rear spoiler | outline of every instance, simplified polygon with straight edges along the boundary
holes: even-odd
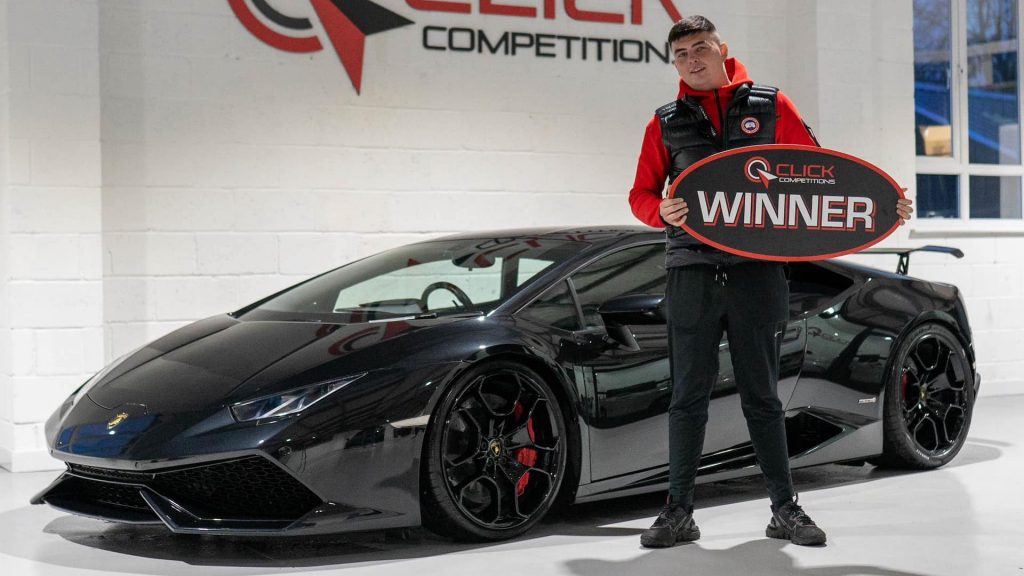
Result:
[[[896,273],[902,275],[907,275],[908,271],[910,254],[917,252],[926,252],[943,253],[951,255],[958,259],[965,257],[963,253],[960,249],[951,247],[931,245],[915,248],[873,248],[862,251],[861,253],[868,254],[899,254],[899,260]]]

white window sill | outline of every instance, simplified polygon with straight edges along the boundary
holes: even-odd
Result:
[[[947,236],[1024,236],[1024,219],[970,219],[972,220],[933,218],[915,218],[908,223],[911,227],[909,238],[921,238]]]

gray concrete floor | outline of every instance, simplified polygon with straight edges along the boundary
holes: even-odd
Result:
[[[0,472],[0,575],[34,575],[121,574],[170,575],[327,574],[356,572],[360,574],[487,574],[607,576],[669,574],[718,575],[999,575],[1024,575],[1024,441],[1024,394],[994,395],[991,390],[979,398],[968,442],[953,463],[939,470],[913,473],[831,465],[793,472],[803,506],[830,535],[827,547],[804,548],[764,537],[769,513],[760,478],[698,486],[696,518],[704,535],[699,542],[653,551],[639,547],[639,533],[651,523],[663,497],[648,495],[577,506],[543,523],[527,537],[496,545],[467,545],[445,541],[420,530],[397,533],[374,533],[322,538],[255,539],[175,536],[159,528],[125,527],[67,515],[43,506],[28,506],[28,499],[56,476],[56,472],[15,474]]]

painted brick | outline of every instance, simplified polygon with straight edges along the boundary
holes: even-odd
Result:
[[[14,373],[14,363],[13,359],[14,353],[13,335],[12,331],[6,328],[0,329],[0,375],[8,375]],[[4,290],[0,287],[0,302],[6,302]],[[0,320],[0,325],[6,326],[6,319]],[[21,366],[30,366],[30,363],[21,362]],[[0,312],[0,317],[5,316],[7,311]],[[22,358],[26,358],[23,353]]]
[[[99,190],[92,189],[12,187],[8,189],[10,228],[12,232],[38,233],[42,232],[65,233],[100,233],[100,219]]]
[[[100,143],[96,141],[48,140],[32,140],[31,147],[32,160],[31,171],[31,180],[33,185],[54,187],[63,186],[98,188],[101,182],[100,169]]]
[[[279,246],[280,254],[279,273],[287,275],[311,275],[320,273],[354,260],[359,252],[360,237],[346,234],[284,234],[279,237]]]
[[[434,233],[404,234],[395,234],[391,233],[368,235],[360,235],[355,237],[354,241],[357,252],[353,260],[381,252],[407,244],[423,241],[441,236],[445,233],[432,232]]]
[[[55,375],[77,375],[94,373],[102,367],[103,355],[103,332],[101,327],[86,329],[62,330],[39,330],[35,331],[36,349],[36,361],[35,374],[42,376]]]
[[[1004,263],[995,265],[976,265],[971,267],[971,271],[974,276],[974,285],[970,297],[992,297],[1012,295],[1024,295],[1024,271],[1019,263]]]
[[[197,269],[199,273],[214,275],[260,273],[276,273],[278,266],[277,236],[265,234],[242,234],[200,234],[196,235],[197,251]]]
[[[199,188],[188,189],[178,188],[105,187],[103,193],[103,220],[105,230],[111,232],[142,231],[150,230],[179,232],[184,231],[229,230],[233,222],[233,195],[227,191]]]
[[[978,370],[982,377],[981,395],[986,395],[986,384],[992,382],[1011,382],[1020,383],[1020,374],[1024,373],[1024,361],[1018,360],[1007,362],[988,362],[979,364]]]
[[[67,94],[80,95],[89,93],[87,86],[93,82],[98,73],[98,69],[91,69],[86,66],[85,51],[79,46],[40,45],[31,47],[31,87],[34,92],[44,94]]]
[[[974,331],[974,343],[979,363],[1000,362],[1016,361],[1020,359],[1020,347],[1016,332],[1009,330]]]
[[[105,268],[110,274],[118,276],[169,275],[188,275],[196,273],[196,253],[195,238],[193,234],[130,233],[106,234],[103,241],[106,260]]]
[[[248,305],[288,287],[307,279],[307,275],[288,276],[282,275],[247,275],[237,279],[238,294],[232,309],[237,309]]]
[[[9,372],[5,371],[5,373],[20,376],[33,374],[36,362],[35,331],[33,330],[21,329],[23,330],[5,330],[6,335],[9,343],[10,357],[10,363]]]
[[[21,138],[52,140],[68,140],[97,141],[100,136],[100,102],[97,96],[38,94],[15,94],[12,103],[12,118],[18,120],[21,127],[15,127],[11,132]]]
[[[11,304],[10,321],[12,327],[21,328],[70,328],[88,326],[99,326],[102,321],[102,284],[98,281],[55,281],[51,282],[11,282],[9,286],[9,296]]]
[[[23,234],[10,235],[10,254],[9,275],[16,280],[46,280],[97,279],[102,275],[100,234],[78,235]]]
[[[0,424],[13,420],[13,391],[10,382],[11,376],[6,373],[0,373]],[[10,446],[10,442],[5,442],[1,434],[0,437],[0,448],[6,446]]]
[[[148,318],[163,321],[190,321],[234,310],[237,302],[237,278],[214,278],[202,277],[200,278],[157,278],[152,280],[155,308],[155,315]]]
[[[190,144],[209,139],[209,133],[216,131],[210,124],[210,119],[216,115],[209,110],[210,106],[206,103],[198,103],[189,101],[116,97],[103,98],[102,106],[103,112],[102,122],[104,142],[153,142],[163,144]]]
[[[100,79],[104,94],[121,97],[180,98],[187,98],[191,91],[192,62],[187,58],[178,56],[128,54],[122,53],[108,53],[101,68],[101,75]]]
[[[234,193],[234,220],[233,229],[240,231],[301,231],[314,229],[320,209],[318,196],[314,192],[298,190],[243,190]]]
[[[27,139],[11,139],[8,144],[9,146],[8,151],[10,158],[10,164],[8,167],[8,171],[9,184],[13,186],[19,185],[23,186],[31,184],[31,168],[32,164],[31,155],[31,141]]]
[[[21,0],[8,2],[9,41],[13,44],[31,44],[64,46],[97,49],[98,12],[96,0]]]
[[[13,393],[13,404],[15,419],[14,424],[28,424],[45,421],[77,387],[90,377],[83,374],[74,376],[63,376],[16,378],[12,379]]]
[[[107,277],[103,282],[104,316],[105,322],[128,322],[143,321],[153,318],[156,312],[155,295],[152,281],[144,278],[129,278]]]

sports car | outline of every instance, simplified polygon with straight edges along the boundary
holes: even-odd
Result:
[[[650,228],[611,227],[583,229],[533,229],[456,235],[395,248],[324,273],[234,312],[197,321],[116,360],[73,392],[45,424],[49,451],[68,468],[33,500],[68,512],[120,523],[161,523],[173,532],[236,535],[289,535],[385,529],[420,525],[457,539],[494,540],[520,536],[555,506],[665,489],[668,474],[667,413],[671,392],[667,331],[661,307],[666,285],[664,236]],[[790,320],[782,333],[779,394],[785,408],[789,452],[793,468],[841,461],[929,469],[950,462],[965,442],[979,382],[965,304],[957,287],[906,276],[907,249],[898,274],[843,261],[802,262],[789,264]],[[720,344],[720,376],[713,390],[699,481],[712,481],[759,473],[738,399],[726,336]]]

